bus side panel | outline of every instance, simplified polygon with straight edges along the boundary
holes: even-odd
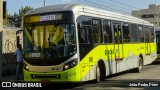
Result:
[[[144,55],[144,60],[143,61],[144,63],[142,64],[146,65],[152,63],[155,59],[156,61],[157,56],[156,43],[150,43],[150,52],[152,52],[148,55]]]
[[[157,43],[152,43],[154,42],[150,43],[151,49],[151,53],[152,53],[157,51],[156,44]]]
[[[116,45],[109,45],[106,47],[112,49],[114,50],[114,54],[113,52],[112,56],[110,52],[108,55],[105,55],[109,58],[111,57],[111,59],[108,59],[109,60],[105,61],[106,67],[106,75],[110,75],[112,74],[121,72],[127,70],[132,69],[138,67],[138,57],[133,55],[135,54],[134,46],[135,48],[135,45],[133,44],[123,44],[123,47],[122,44],[118,45],[120,46]],[[116,59],[117,56],[119,59]],[[109,49],[107,50],[110,51]]]
[[[139,56],[140,54],[145,55],[146,51],[145,48],[146,50],[145,45],[146,47],[145,43],[142,43],[138,44],[134,44],[134,48],[133,53],[134,51],[134,56],[140,57]]]
[[[92,50],[82,59],[80,63],[81,81],[84,81],[91,80],[95,79],[95,73],[97,62],[97,60],[101,60],[100,59],[105,61],[106,69],[106,75],[110,75],[116,73],[131,69],[138,67],[139,57],[140,54],[144,55],[145,53],[145,44],[143,43],[139,44],[125,44],[117,46],[113,45],[100,45],[96,47]],[[145,55],[144,59],[146,59],[148,58],[148,60],[153,61],[153,59],[149,56],[150,57],[146,57]],[[122,60],[120,60],[116,61],[115,58],[117,57],[122,58]],[[153,45],[154,47],[152,48],[155,48],[154,44]],[[123,46],[123,51],[122,49]],[[116,50],[119,49],[118,51]],[[118,55],[120,56],[115,56]],[[144,62],[146,62],[145,60]]]
[[[105,61],[106,69],[106,75],[110,75],[116,73],[116,68],[115,55],[114,45],[113,44],[111,45],[106,45],[108,44],[101,46],[101,54],[102,52],[101,56],[104,61]]]
[[[120,62],[119,60],[120,68],[119,72],[131,69],[138,67],[138,57],[134,55],[135,51],[134,44],[123,44],[123,51],[122,49],[123,53],[123,58]]]
[[[81,77],[81,81],[85,81],[94,79],[95,78],[95,74],[94,71],[95,73],[95,68],[97,60],[101,59],[100,58],[101,50],[100,46],[101,45],[97,46],[93,49],[87,54],[86,53],[86,57],[85,55],[84,57],[80,62],[80,67]]]

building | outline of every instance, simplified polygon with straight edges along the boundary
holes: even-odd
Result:
[[[145,9],[143,9],[132,11],[132,16],[134,16],[148,21],[152,23],[157,27],[159,27],[160,25],[160,5],[155,4],[151,4],[150,3],[149,8]]]
[[[2,0],[0,0],[0,32],[2,29],[3,20],[2,22],[3,18],[2,17],[3,13],[3,8],[2,4],[3,6],[2,2],[3,4]]]
[[[16,64],[16,59],[12,57],[14,57],[14,54],[13,54],[17,48],[17,38],[16,31],[19,30],[20,30],[20,28],[12,27],[4,27],[3,24],[3,20],[5,17],[4,18],[5,12],[5,7],[6,9],[5,4],[7,3],[3,0],[0,0],[0,81],[2,80],[3,76],[6,76],[11,74],[15,74]],[[20,41],[19,41],[23,47],[23,34],[19,34]]]
[[[0,0],[0,81],[2,78],[2,33],[3,21],[1,20],[3,20],[2,16],[3,14],[2,9],[3,11],[3,7],[2,4],[3,6],[2,2],[3,4],[2,0]]]

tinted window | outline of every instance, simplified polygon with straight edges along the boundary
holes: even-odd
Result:
[[[144,27],[144,32],[145,42],[149,42],[149,27],[145,26]]]
[[[100,24],[100,20],[93,20],[93,39],[94,43],[100,43],[100,31],[101,29],[100,26],[101,28]]]
[[[113,23],[113,27],[114,35],[114,39],[115,43],[122,43],[122,37],[121,28],[121,24],[119,23]]]
[[[140,42],[144,42],[144,37],[143,28],[140,24],[138,27],[138,29],[139,41]]]
[[[130,27],[128,23],[124,23],[122,27],[123,33],[123,42],[130,42],[131,38],[130,37]]]
[[[77,20],[78,24],[78,31],[79,43],[87,43],[85,44],[89,43],[87,44],[93,43],[92,36],[92,32],[91,21],[92,21],[91,17],[84,16],[80,16]]]
[[[131,24],[131,42],[138,42],[138,38],[137,25],[135,24]]]
[[[141,18],[147,18],[149,16],[147,15],[141,15]]]
[[[154,30],[154,28],[152,27],[150,27],[150,41],[153,42],[154,42],[155,35]]]
[[[103,43],[112,43],[112,35],[111,22],[106,20],[104,20],[103,23],[103,39],[104,37]]]
[[[154,14],[148,14],[148,18],[154,18]]]

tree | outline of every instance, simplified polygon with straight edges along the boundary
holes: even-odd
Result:
[[[28,6],[24,7],[25,8],[22,7],[19,11],[19,16],[21,24],[21,27],[23,27],[23,23],[24,15],[29,11],[33,9],[34,8],[32,8]]]
[[[4,25],[9,26],[22,27],[23,27],[23,23],[24,15],[29,11],[33,9],[34,8],[32,8],[28,6],[24,7],[22,7],[19,11],[19,13],[16,13],[16,11],[13,15],[7,14],[6,20],[4,20]]]
[[[3,25],[6,26],[11,26],[11,22],[10,24],[12,17],[13,16],[7,13],[6,18],[3,19]]]
[[[11,20],[11,25],[17,27],[19,27],[21,25],[20,20],[19,13],[18,15],[15,11],[14,15],[12,15]]]

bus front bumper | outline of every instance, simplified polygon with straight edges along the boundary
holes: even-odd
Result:
[[[76,67],[73,68],[65,71],[57,72],[31,72],[24,69],[23,70],[24,77],[24,81],[29,82],[39,82],[48,81],[54,83],[76,83],[80,82],[80,76],[77,69],[76,68]]]

